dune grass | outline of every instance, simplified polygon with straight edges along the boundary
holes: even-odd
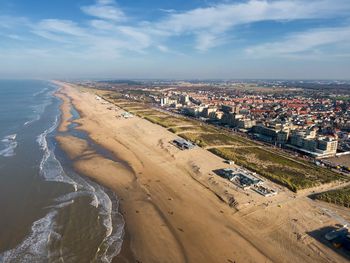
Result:
[[[336,205],[341,205],[346,207],[350,207],[350,186],[344,188],[333,190],[326,192],[318,194],[315,197],[316,199],[331,203],[338,204]]]

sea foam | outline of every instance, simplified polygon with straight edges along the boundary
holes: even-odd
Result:
[[[57,128],[59,119],[57,116],[51,127],[46,130],[41,134],[37,137],[37,141],[44,153],[42,159],[40,163],[40,173],[43,178],[48,181],[62,182],[64,183],[71,184],[76,189],[76,182],[66,175],[63,169],[61,163],[57,159],[54,153],[54,149],[50,149],[48,143],[47,136],[53,132]]]
[[[34,222],[31,228],[31,232],[18,246],[13,249],[7,251],[0,255],[0,262],[13,262],[14,257],[17,262],[27,263],[36,262],[47,262],[48,252],[48,245],[53,238],[59,239],[60,235],[54,230],[55,227],[54,218],[58,213],[54,211],[51,211],[42,218]]]
[[[54,145],[48,140],[48,136],[54,132],[58,126],[59,118],[57,117],[50,128],[49,128],[37,137],[37,141],[44,153],[40,165],[40,174],[45,180],[50,181],[66,183],[72,186],[72,192],[66,194],[55,199],[55,205],[47,207],[53,209],[60,209],[73,204],[75,199],[82,196],[86,196],[92,198],[90,203],[94,208],[98,209],[99,215],[106,230],[104,239],[98,248],[99,251],[97,257],[100,261],[108,263],[120,252],[124,230],[124,222],[121,216],[118,212],[118,200],[114,194],[111,199],[103,187],[93,182],[86,178],[81,177],[73,173],[68,176],[63,169],[62,165],[57,159],[54,152]],[[118,218],[118,224],[113,224],[114,218]]]
[[[118,211],[118,199],[114,194],[111,199],[108,194],[104,190],[102,186],[96,185],[96,196],[99,202],[101,208],[99,213],[102,220],[103,224],[106,228],[105,237],[98,248],[96,253],[102,262],[109,263],[120,252],[122,244],[124,232],[124,227],[125,223],[122,217]]]
[[[31,106],[32,111],[34,115],[32,118],[24,123],[23,126],[28,126],[37,121],[40,120],[41,116],[44,112],[47,106],[50,105],[51,101],[53,95],[56,91],[58,87],[56,86],[49,85],[50,87],[51,88],[46,87],[36,93],[33,94],[33,97],[40,97],[43,95],[44,95],[43,99],[45,100],[41,103],[36,104]]]
[[[18,143],[16,140],[17,135],[15,134],[11,134],[13,135],[8,135],[3,138],[0,143],[0,156],[7,157],[11,157],[15,155],[15,150],[18,145]]]

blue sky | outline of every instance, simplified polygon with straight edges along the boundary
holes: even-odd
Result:
[[[0,78],[7,78],[204,78],[267,78],[300,79],[350,79],[350,0],[194,0],[174,0],[170,1],[152,0],[38,0],[34,1],[22,0],[0,0]]]

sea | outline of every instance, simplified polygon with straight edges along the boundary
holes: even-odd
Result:
[[[118,210],[118,199],[116,195],[84,176],[79,174],[73,169],[71,161],[60,148],[54,138],[58,134],[57,127],[61,119],[60,106],[62,101],[53,95],[59,87],[48,81],[40,80],[0,80],[0,262],[112,262],[121,249],[124,230],[124,221]],[[79,118],[78,112],[72,107],[73,118]],[[74,126],[71,126],[67,134],[74,133]]]

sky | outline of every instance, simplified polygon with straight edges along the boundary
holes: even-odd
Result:
[[[350,0],[142,0],[0,0],[0,78],[133,79],[326,79],[350,79]]]

